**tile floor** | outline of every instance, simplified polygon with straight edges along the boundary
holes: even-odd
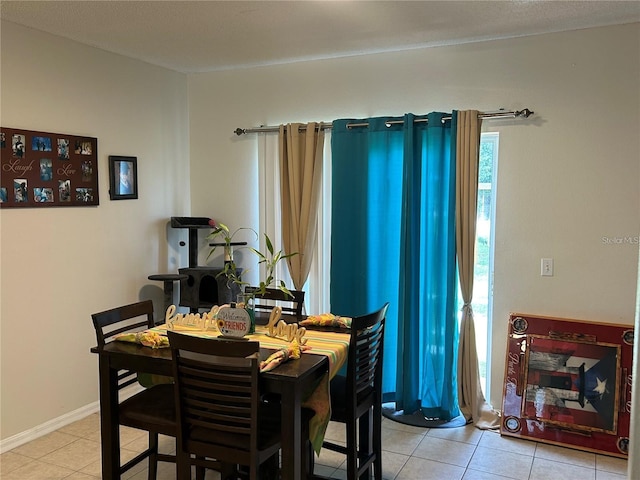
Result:
[[[502,480],[506,479],[531,480],[626,480],[626,460],[501,436],[494,431],[480,431],[472,426],[450,429],[429,429],[407,426],[384,418],[383,423],[383,471],[385,480]],[[0,479],[5,480],[95,480],[100,478],[100,434],[98,413],[0,455]],[[324,450],[316,461],[316,473],[344,480],[346,476],[343,469],[344,457],[336,453]],[[121,431],[122,457],[127,460],[146,446],[146,433],[124,427]],[[176,479],[173,465],[160,463],[158,480]],[[339,441],[344,439],[343,428],[340,424],[330,424],[326,438]],[[124,477],[131,480],[145,480],[147,473],[144,465],[138,465]],[[164,437],[160,448],[169,454],[175,447],[173,438]],[[206,480],[215,480],[219,478],[216,472],[208,471]]]

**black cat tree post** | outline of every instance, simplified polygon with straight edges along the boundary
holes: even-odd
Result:
[[[189,307],[192,313],[196,313],[201,309],[209,309],[213,306],[231,302],[232,290],[226,285],[226,278],[217,276],[224,270],[220,268],[214,268],[207,266],[198,266],[198,230],[204,228],[211,229],[210,218],[204,217],[171,217],[171,228],[189,228],[189,267],[179,269],[180,279],[180,306]],[[233,245],[246,245],[246,241],[232,244]],[[240,276],[243,269],[237,268],[237,272]]]

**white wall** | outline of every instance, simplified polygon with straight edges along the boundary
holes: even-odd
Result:
[[[2,21],[1,42],[1,124],[8,127],[98,137],[100,206],[94,207],[9,209],[0,210],[1,249],[1,436],[3,440],[94,403],[98,399],[96,355],[88,353],[96,339],[89,314],[144,298],[152,298],[162,304],[162,283],[148,281],[148,274],[174,272],[182,254],[168,244],[176,245],[175,231],[165,228],[171,215],[188,215],[190,209],[187,86],[186,76],[8,23]],[[108,155],[126,155],[138,157],[139,200],[110,201],[108,191]]]
[[[482,130],[500,132],[493,325],[491,347],[493,354],[491,401],[498,410],[501,404],[507,324],[510,311],[616,323],[633,324],[637,273],[638,244],[604,245],[602,237],[637,237],[640,233],[640,24],[628,25],[481,43],[194,75],[189,77],[191,153],[191,189],[193,214],[213,217],[234,226],[257,224],[257,134],[237,138],[232,132],[235,128],[291,122],[328,121],[344,117],[361,117],[462,109],[531,108],[537,112],[530,120],[486,121]],[[540,277],[540,257],[555,258],[555,276]]]

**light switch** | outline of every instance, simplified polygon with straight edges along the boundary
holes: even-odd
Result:
[[[541,261],[541,276],[553,276],[553,259],[551,258],[542,258]]]

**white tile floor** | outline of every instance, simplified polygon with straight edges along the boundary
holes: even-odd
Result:
[[[383,471],[385,480],[502,480],[506,479],[531,480],[626,480],[626,460],[501,436],[496,432],[479,430],[472,426],[450,429],[428,429],[408,426],[383,419]],[[98,414],[93,414],[75,423],[0,455],[0,479],[5,480],[95,480],[100,478],[100,439]],[[344,480],[346,476],[343,468],[344,456],[324,449],[316,460],[316,473]],[[146,433],[133,429],[121,428],[122,457],[126,459],[130,458],[146,446]],[[158,480],[176,479],[174,465],[160,463]],[[326,437],[337,441],[344,440],[344,427],[338,424],[330,424]],[[147,473],[144,465],[139,465],[124,477],[133,480],[145,480]],[[174,439],[166,437],[161,441],[161,449],[168,453],[175,449]],[[219,478],[216,472],[207,472],[207,480],[215,480]]]

